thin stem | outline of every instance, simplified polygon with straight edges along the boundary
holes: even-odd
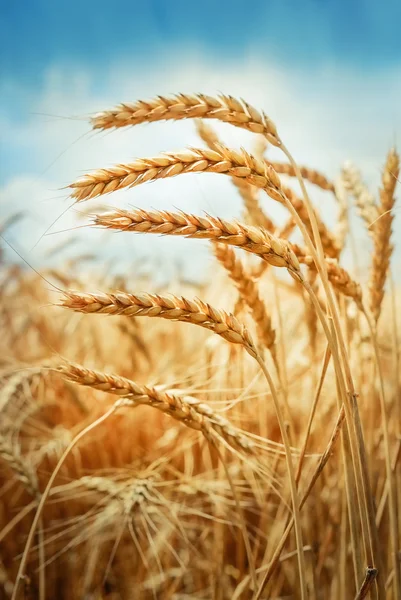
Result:
[[[243,518],[241,506],[239,501],[237,492],[233,481],[228,468],[218,448],[214,445],[216,451],[222,464],[234,498],[240,521],[241,529],[249,564],[251,579],[256,590],[257,586],[257,580],[254,559],[251,548],[248,534],[245,522]]]
[[[327,345],[325,352],[323,366],[321,375],[313,403],[310,413],[308,421],[306,433],[303,445],[300,453],[296,476],[296,484],[298,485],[302,470],[302,467],[306,450],[315,413],[316,413],[317,406],[325,378],[331,355],[329,347]]]
[[[45,589],[46,585],[45,572],[45,560],[44,537],[44,527],[43,518],[41,517],[38,524],[38,531],[39,553],[39,600],[45,600]]]
[[[301,587],[301,599],[306,600],[308,596],[305,577],[306,567],[303,546],[303,540],[300,516],[300,505],[295,478],[294,469],[291,456],[291,450],[287,432],[278,397],[272,378],[262,358],[258,354],[256,358],[264,374],[270,388],[272,397],[274,403],[285,450],[287,467],[289,475],[291,495],[294,514],[295,533],[298,553],[298,563]]]
[[[368,324],[371,336],[374,352],[375,362],[380,384],[379,389],[380,408],[381,410],[382,431],[384,447],[386,474],[388,489],[389,516],[390,524],[390,534],[392,546],[392,550],[391,554],[394,573],[393,581],[395,598],[401,598],[400,566],[398,554],[398,529],[397,506],[395,482],[391,463],[390,440],[388,426],[389,419],[387,413],[384,387],[383,374],[380,362],[376,330],[369,315],[364,308],[364,315]]]
[[[38,526],[45,504],[52,486],[62,466],[68,455],[75,446],[82,438],[112,415],[121,405],[123,401],[119,400],[104,414],[80,432],[70,443],[59,460],[50,478],[42,495],[35,514],[28,536],[21,561],[19,567],[12,595],[11,600],[17,600],[18,588],[24,577],[24,573],[37,526]]]
[[[357,403],[352,406],[351,399],[355,397],[353,382],[341,329],[341,324],[328,279],[324,258],[324,253],[313,208],[298,166],[285,145],[280,140],[280,147],[291,163],[295,171],[303,193],[316,245],[316,250],[304,225],[295,210],[294,217],[311,252],[322,281],[335,329],[337,342],[343,363],[344,374],[342,370],[337,347],[332,349],[337,378],[344,403],[350,435],[350,445],[354,466],[357,493],[359,501],[363,531],[366,531],[368,542],[365,546],[366,559],[369,566],[373,566],[374,543],[373,539],[378,536],[374,519],[373,500],[368,476],[366,452],[363,437],[358,436],[355,420],[359,416]],[[319,315],[327,336],[327,328],[324,318],[324,323]],[[347,393],[344,379],[344,375],[350,393]],[[286,204],[290,210],[291,203],[286,199]],[[384,598],[384,590],[381,589],[380,597]]]
[[[338,417],[328,445],[317,466],[310,482],[302,497],[300,504],[300,509],[302,509],[318,478],[328,461],[330,457],[341,430],[345,415],[343,406]],[[292,516],[286,528],[270,562],[256,594],[252,600],[259,600],[266,584],[267,584],[279,561],[280,555],[283,549],[287,539],[294,525],[294,516]]]

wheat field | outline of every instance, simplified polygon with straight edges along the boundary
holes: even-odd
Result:
[[[194,119],[200,145],[95,170],[72,182],[68,189],[72,200],[86,211],[86,225],[125,236],[152,234],[187,237],[188,256],[197,240],[207,240],[214,263],[206,283],[191,283],[183,276],[159,290],[151,275],[123,276],[77,268],[78,259],[39,273],[4,260],[1,265],[0,414],[0,597],[6,599],[214,599],[401,599],[401,403],[399,302],[390,267],[393,250],[392,229],[400,160],[394,148],[383,159],[381,189],[369,191],[356,167],[346,164],[334,182],[309,166],[297,165],[270,117],[232,96],[179,95],[121,105],[93,116],[90,127],[96,132],[169,120]],[[93,201],[124,188],[188,173],[227,175],[243,201],[242,219],[225,220],[208,214],[121,208],[99,213]],[[370,266],[356,278],[346,250],[353,241],[348,222],[355,211],[366,226],[366,246],[355,248]],[[254,133],[253,151],[226,147],[213,129],[213,119]],[[337,209],[336,222],[324,222],[314,192]],[[285,224],[275,225],[270,207],[277,202],[288,212]],[[269,160],[272,148],[281,151],[282,162]]]

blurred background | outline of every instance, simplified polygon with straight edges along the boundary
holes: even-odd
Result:
[[[163,94],[202,92],[213,95],[220,92],[242,97],[275,120],[281,135],[299,163],[318,169],[334,179],[347,159],[358,165],[375,194],[380,183],[381,169],[390,146],[399,143],[401,128],[401,3],[396,0],[379,3],[375,0],[309,0],[297,1],[273,0],[192,2],[153,0],[137,2],[27,0],[1,3],[0,34],[1,75],[0,90],[0,221],[22,210],[24,216],[6,231],[6,237],[34,267],[82,252],[96,253],[98,261],[109,261],[110,269],[156,267],[160,277],[172,278],[175,270],[187,272],[189,277],[200,278],[210,260],[206,243],[135,235],[106,235],[93,229],[70,229],[89,221],[88,215],[79,215],[63,187],[91,169],[191,146],[202,146],[192,121],[158,123],[104,133],[91,133],[88,119],[96,112],[118,104]],[[102,205],[184,209],[198,214],[203,211],[227,218],[240,217],[241,201],[229,178],[207,175],[188,175],[105,196]],[[253,148],[251,135],[227,125],[211,123],[228,146]],[[314,198],[329,226],[336,215],[331,199],[315,193]],[[368,243],[366,233],[355,216],[353,222],[356,243]],[[268,213],[281,220],[280,208],[267,198],[262,200]],[[401,233],[400,207],[396,208],[395,237]],[[8,248],[5,256],[15,261],[15,254]],[[91,210],[90,201],[78,209]],[[66,244],[61,253],[54,250]]]

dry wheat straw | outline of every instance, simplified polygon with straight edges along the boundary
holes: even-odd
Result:
[[[206,403],[202,402],[191,396],[179,396],[175,393],[163,392],[151,386],[142,385],[120,376],[101,372],[88,369],[82,366],[70,363],[66,363],[61,365],[56,369],[63,377],[80,385],[91,387],[95,389],[115,394],[128,399],[134,404],[139,404],[153,407],[167,414],[191,428],[202,432],[209,441],[214,441],[214,434],[224,439],[229,445],[246,452],[252,452],[252,443],[235,428],[230,422],[213,411]]]
[[[382,176],[382,187],[380,191],[380,203],[377,208],[378,217],[372,225],[372,230],[374,246],[369,286],[370,292],[370,308],[376,322],[378,321],[381,311],[382,303],[384,295],[384,288],[389,267],[393,247],[390,241],[392,230],[392,226],[393,216],[392,211],[395,200],[394,194],[400,170],[399,165],[399,157],[395,150],[393,149],[389,152]]]

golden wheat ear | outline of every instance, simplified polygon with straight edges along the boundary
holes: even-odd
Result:
[[[389,268],[391,256],[393,251],[393,246],[391,242],[393,216],[393,210],[395,202],[395,191],[400,171],[399,156],[395,150],[391,149],[387,157],[382,177],[382,186],[380,190],[380,201],[376,209],[377,217],[371,224],[371,228],[374,245],[369,285],[370,295],[370,308],[376,322],[378,321],[381,311],[384,294],[384,289]]]

